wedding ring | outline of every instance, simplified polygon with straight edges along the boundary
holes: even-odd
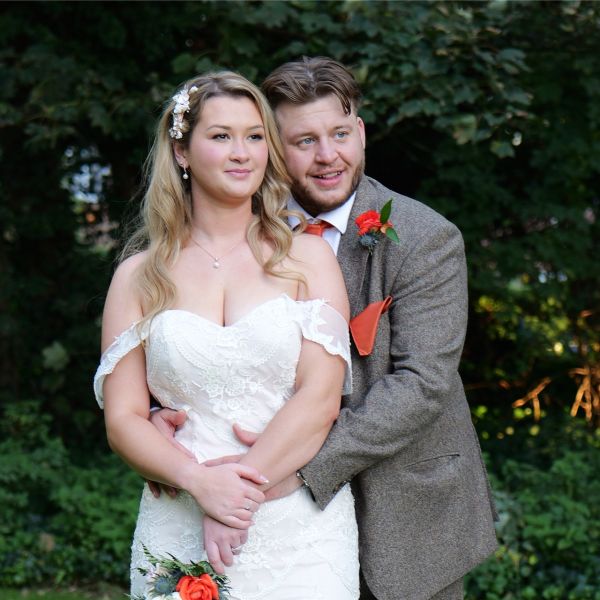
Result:
[[[231,547],[231,550],[232,554],[236,555],[240,553],[241,551],[242,545],[235,547]]]

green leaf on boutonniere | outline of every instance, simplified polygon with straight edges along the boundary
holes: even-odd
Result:
[[[393,228],[390,228],[385,231],[385,235],[391,240],[394,242],[399,244],[400,242],[399,238],[396,232]]]
[[[382,208],[380,214],[380,220],[382,224],[383,224],[387,223],[391,214],[392,199],[391,197]]]

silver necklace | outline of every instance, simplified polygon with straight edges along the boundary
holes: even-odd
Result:
[[[244,241],[244,239],[240,240],[233,246],[219,257],[217,257],[210,252],[203,246],[190,234],[190,238],[196,245],[213,259],[213,265],[212,265],[214,269],[218,269],[220,266],[220,260],[224,257],[231,252]]]

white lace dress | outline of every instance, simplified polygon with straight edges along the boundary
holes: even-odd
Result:
[[[322,345],[329,353],[342,356],[349,365],[349,344],[347,326],[343,318],[322,300],[295,301],[284,294],[258,306],[234,324],[224,327],[185,310],[166,310],[158,315],[143,329],[133,326],[121,334],[103,355],[94,382],[96,397],[102,407],[102,382],[124,355],[141,343],[145,346],[148,385],[151,392],[165,407],[186,410],[188,418],[176,438],[197,456],[199,461],[245,451],[232,433],[232,423],[238,423],[247,430],[261,431],[294,391],[295,375],[303,338]],[[323,512],[319,510],[305,487],[287,497],[263,504],[256,515],[243,551],[227,571],[231,584],[231,600],[351,600],[359,597],[357,528],[350,488],[345,486]],[[132,546],[131,595],[146,595],[148,583],[136,568],[147,565],[142,548],[143,544],[155,555],[172,554],[182,561],[206,559],[202,539],[202,510],[187,493],[180,493],[174,500],[163,494],[156,500],[145,485]]]

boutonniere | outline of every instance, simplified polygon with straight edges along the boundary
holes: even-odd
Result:
[[[391,213],[392,197],[382,208],[380,212],[370,210],[363,213],[356,218],[355,222],[358,228],[359,242],[368,249],[369,253],[372,253],[383,234],[395,243],[399,243],[399,238],[389,219]]]

